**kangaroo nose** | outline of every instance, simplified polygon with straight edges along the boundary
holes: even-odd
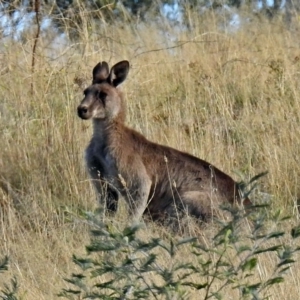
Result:
[[[87,113],[88,110],[87,107],[81,107],[80,109],[82,113]]]
[[[83,119],[85,119],[88,112],[88,110],[87,106],[79,106],[77,109],[78,116]]]

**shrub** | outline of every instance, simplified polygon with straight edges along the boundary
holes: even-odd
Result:
[[[18,290],[18,285],[17,281],[15,277],[14,276],[11,280],[11,285],[5,284],[3,289],[0,289],[0,299],[5,300],[16,300],[18,299],[16,295],[16,294]],[[4,258],[0,260],[0,273],[2,273],[8,270],[8,264],[9,260],[8,256],[4,256]]]
[[[257,205],[251,212],[247,212],[240,208],[235,209],[226,207],[222,208],[231,216],[228,221],[220,221],[216,222],[217,231],[208,246],[204,246],[197,238],[169,239],[139,237],[141,232],[141,226],[131,226],[119,231],[114,225],[109,227],[100,222],[96,215],[86,215],[93,227],[92,232],[93,238],[91,244],[86,246],[87,254],[84,258],[73,255],[73,262],[78,265],[81,271],[65,280],[71,284],[72,288],[63,290],[59,296],[72,299],[190,299],[194,291],[201,291],[202,299],[227,299],[226,294],[228,288],[237,292],[235,299],[266,299],[266,294],[271,292],[268,288],[282,282],[285,274],[294,262],[294,254],[300,249],[294,245],[293,240],[300,235],[300,227],[291,229],[290,234],[291,239],[286,240],[287,233],[278,228],[289,219],[282,216],[280,211],[275,212],[273,216],[269,216],[269,205]],[[271,274],[266,278],[257,277],[260,256],[266,254],[274,256]],[[183,249],[187,255],[182,255]]]

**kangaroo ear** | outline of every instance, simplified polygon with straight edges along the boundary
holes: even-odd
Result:
[[[94,67],[93,72],[93,84],[98,83],[100,83],[104,81],[108,78],[109,74],[109,67],[107,63],[108,62],[102,61],[104,62],[100,62]]]
[[[111,69],[109,76],[109,80],[110,84],[116,87],[123,82],[126,78],[129,71],[129,62],[125,60],[114,65]]]

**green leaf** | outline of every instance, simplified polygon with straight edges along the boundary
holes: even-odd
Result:
[[[279,271],[278,272],[279,275],[285,273],[285,271],[289,270],[291,266],[288,266],[283,268]]]
[[[186,238],[181,240],[176,243],[176,245],[177,247],[181,245],[189,243],[189,244],[194,242],[197,241],[197,238],[193,237],[188,237],[190,238]]]
[[[74,274],[73,272],[72,277],[79,280],[85,279],[83,278],[87,277],[82,274],[80,273],[78,274]]]
[[[284,278],[280,276],[278,277],[276,277],[269,280],[265,283],[265,287],[266,286],[272,285],[280,283],[284,281]]]
[[[123,231],[123,235],[128,237],[131,236],[135,235],[135,234],[142,226],[141,224],[137,224],[137,225],[130,226],[125,228]]]
[[[228,242],[229,241],[232,234],[232,230],[230,229],[229,228],[226,232],[224,239],[227,244]]]
[[[295,261],[295,260],[288,258],[289,259],[285,259],[278,264],[277,267],[278,268],[284,265],[294,263]]]
[[[256,181],[260,178],[268,174],[268,171],[264,171],[266,172],[262,172],[256,175],[250,179],[249,184]]]
[[[79,290],[65,289],[63,289],[63,291],[64,293],[57,295],[60,296],[65,296],[65,293],[69,293],[72,294],[77,295],[81,294],[81,291]]]
[[[244,263],[241,267],[242,271],[250,271],[254,268],[256,267],[257,263],[257,258],[253,257],[254,258],[251,258]]]
[[[202,268],[207,267],[208,267],[213,263],[212,260],[208,260],[206,261],[199,261],[199,262],[202,267]]]
[[[261,285],[261,283],[254,283],[256,284],[247,285],[247,284],[245,285],[243,284],[235,286],[234,288],[238,288],[247,289],[249,291],[254,291],[258,289]]]
[[[193,265],[194,264],[188,263],[184,263],[184,262],[179,264],[175,266],[174,266],[173,270],[175,271],[182,270],[189,270],[193,271],[193,272],[189,273],[191,274],[194,272],[195,274],[195,272],[199,272],[198,268]]]
[[[8,256],[6,256],[1,260],[0,261],[0,273],[8,270],[8,264],[9,260]]]
[[[170,244],[170,252],[169,252],[171,257],[173,257],[175,254],[175,246],[173,241],[171,239]]]
[[[300,235],[300,226],[299,226],[292,228],[291,233],[292,238],[294,239],[299,237]]]
[[[199,284],[192,282],[185,282],[181,284],[184,286],[189,286],[195,288],[196,290],[200,290],[206,288],[208,286],[208,282],[207,282],[203,284]]]
[[[285,216],[281,218],[280,221],[280,222],[288,220],[292,219],[291,218],[291,216]]]
[[[102,283],[99,283],[95,284],[95,287],[102,289],[103,288],[108,288],[110,289],[112,284],[116,281],[113,279]]]
[[[239,254],[246,251],[251,251],[252,249],[252,248],[246,245],[242,245],[244,246],[239,246],[237,249],[237,254]]]
[[[163,241],[159,241],[158,243],[158,247],[159,246],[165,250],[166,250],[170,255],[171,251],[168,247]]]
[[[74,254],[72,258],[72,259],[75,264],[79,266],[82,270],[86,270],[93,267],[93,261],[91,259],[87,258],[82,258],[76,257]]]
[[[214,296],[217,300],[222,300],[223,299],[221,294],[217,292],[214,292],[210,295]]]
[[[103,229],[92,229],[91,232],[91,234],[95,237],[103,236],[106,237],[110,236],[110,233],[107,231]]]
[[[279,232],[275,232],[268,234],[267,235],[267,239],[277,238],[282,236],[286,233],[283,231],[277,231]]]
[[[201,251],[205,252],[209,252],[209,248],[207,246],[199,244],[193,244],[193,245],[192,247],[198,250],[200,249]],[[198,256],[203,254],[200,252],[195,252],[194,254]]]
[[[253,253],[256,254],[267,252],[276,251],[280,249],[282,249],[282,245],[277,245],[275,246],[270,247],[268,248],[262,249],[258,249]]]
[[[139,269],[140,269],[141,272],[147,272],[152,271],[148,268],[155,262],[156,258],[157,255],[156,255],[152,253],[147,257],[147,260],[142,264],[144,265],[141,265]]]
[[[90,245],[86,246],[86,251],[90,253],[90,252],[111,251],[115,250],[119,248],[119,245],[102,241],[95,241]]]
[[[255,294],[261,285],[261,283],[256,283],[256,284],[240,286],[237,286],[238,288],[242,290],[242,292],[243,296],[247,296],[251,294]],[[255,299],[260,299],[258,298],[252,298]]]
[[[14,276],[10,281],[10,285],[6,284],[4,284],[4,288],[0,290],[2,292],[4,296],[0,296],[3,300],[17,300],[17,298],[15,294],[17,293],[19,287],[18,284],[17,280]]]
[[[275,213],[273,217],[272,218],[276,223],[278,221],[280,216],[282,212],[279,208]]]
[[[159,246],[160,239],[158,238],[152,238],[150,242],[144,242],[139,240],[138,242],[138,246],[135,248],[139,251],[148,251],[155,248],[155,247]]]

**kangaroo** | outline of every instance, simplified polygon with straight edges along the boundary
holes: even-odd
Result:
[[[77,109],[78,115],[83,120],[93,119],[93,135],[85,154],[86,164],[96,190],[101,206],[106,208],[111,214],[117,211],[119,197],[123,196],[129,205],[131,215],[136,222],[146,213],[150,214],[153,220],[159,220],[169,217],[178,216],[178,212],[185,212],[205,222],[212,218],[221,203],[242,203],[246,206],[251,205],[251,201],[240,196],[236,182],[229,176],[211,164],[194,156],[167,146],[161,145],[150,141],[141,134],[125,125],[125,115],[126,111],[125,102],[121,91],[117,88],[127,77],[129,70],[129,61],[122,61],[116,64],[109,70],[108,64],[104,61],[99,63],[94,67],[92,84],[84,90],[84,97]]]

